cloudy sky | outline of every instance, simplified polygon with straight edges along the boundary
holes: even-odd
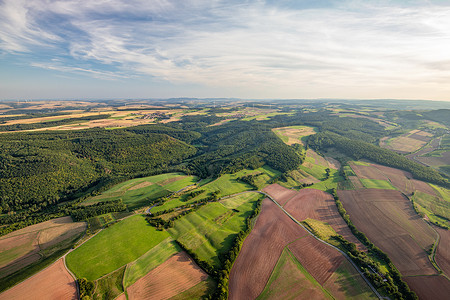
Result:
[[[197,0],[193,1],[137,0],[0,0],[0,99],[47,98],[147,98],[194,97],[285,98],[357,98],[362,99],[385,98],[450,100],[450,1],[443,0],[363,1],[352,0],[242,1]]]

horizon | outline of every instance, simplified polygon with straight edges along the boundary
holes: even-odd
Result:
[[[48,1],[0,0],[0,97],[1,101],[16,100],[85,100],[114,99],[221,98],[270,100],[307,99],[450,101],[450,78],[448,53],[450,49],[450,3],[436,0],[415,0],[407,1],[383,0],[367,2],[350,0],[330,1],[250,1],[243,3],[236,1],[160,1],[156,2],[112,0],[95,3],[74,0],[66,1]]]

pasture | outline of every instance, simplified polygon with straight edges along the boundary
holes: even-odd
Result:
[[[138,258],[165,239],[169,237],[168,233],[164,231],[158,231],[149,225],[143,216],[137,215],[123,220],[105,229],[67,255],[67,265],[78,278],[85,278],[89,280],[95,280]]]

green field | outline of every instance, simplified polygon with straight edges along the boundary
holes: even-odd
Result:
[[[417,191],[416,190],[411,199],[413,200],[419,211],[427,215],[428,218],[434,223],[439,225],[443,225],[450,228],[450,201],[444,199],[440,197],[438,197]],[[445,188],[439,188],[443,194],[445,195]]]
[[[142,256],[136,260],[128,264],[125,273],[123,283],[124,287],[130,286],[140,278],[144,276],[153,269],[158,266],[164,262],[173,255],[181,251],[178,245],[169,237],[150,250]]]
[[[332,190],[337,188],[338,183],[343,181],[344,179],[343,177],[339,175],[339,171],[332,169],[330,169],[330,177],[327,179],[317,183],[315,183],[311,186],[305,188],[312,188],[321,190],[327,192],[331,193]]]
[[[148,177],[132,179],[121,183],[114,186],[110,189],[97,196],[89,198],[83,202],[83,205],[88,205],[103,201],[112,201],[122,199],[124,204],[125,204],[131,209],[133,209],[147,205],[153,200],[162,197],[179,190],[189,185],[196,183],[198,177],[194,176],[187,176],[181,173],[168,173]]]
[[[253,190],[253,187],[237,179],[240,177],[251,174],[262,174],[256,177],[255,181],[260,190],[267,185],[270,179],[280,175],[281,173],[267,166],[264,166],[255,170],[242,170],[234,174],[225,174],[214,180],[210,179],[205,179],[198,183],[198,188],[192,190],[190,191],[203,190],[205,191],[203,193],[187,201],[185,201],[183,196],[174,198],[157,207],[152,208],[151,212],[153,213],[181,206],[207,197],[208,194],[219,191],[219,197],[235,194],[240,192]]]
[[[119,295],[124,292],[122,282],[124,274],[125,267],[123,267],[106,276],[96,281],[96,287],[93,296],[93,300],[114,299]]]
[[[182,218],[175,221],[174,227],[168,230],[172,237],[180,242],[199,256],[199,258],[206,261],[214,266],[220,266],[219,255],[227,252],[231,246],[236,234],[246,228],[245,219],[250,216],[256,205],[257,200],[261,198],[261,195],[255,193],[250,197],[246,198],[246,202],[234,209],[227,208],[222,203],[214,202],[206,205]],[[238,200],[234,200],[236,204],[245,196],[240,195]],[[226,205],[231,205],[231,199],[229,199]]]
[[[105,229],[67,255],[66,262],[71,271],[79,278],[85,278],[89,280],[95,280],[138,258],[165,239],[170,235],[164,231],[158,231],[153,227],[150,226],[142,215],[136,215],[123,220]]]
[[[382,189],[388,189],[395,190],[396,188],[392,186],[390,182],[386,180],[367,179],[361,178],[360,179],[361,182],[365,188]]]
[[[273,271],[265,288],[258,298],[258,300],[283,298],[290,299],[297,299],[308,298],[314,295],[314,299],[334,299],[308,272],[298,261],[292,253],[285,247]]]

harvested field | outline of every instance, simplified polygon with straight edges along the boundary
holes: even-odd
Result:
[[[331,169],[339,170],[341,166],[340,162],[335,159],[334,159],[330,157],[325,157],[326,161],[327,159],[328,164]]]
[[[355,243],[361,249],[365,248],[353,235],[347,225],[338,212],[334,199],[330,194],[316,189],[302,189],[284,205],[284,209],[300,222],[308,218],[319,220],[327,223],[339,234],[349,241]],[[273,199],[277,200],[276,195]]]
[[[449,298],[450,292],[450,281],[442,276],[417,276],[415,277],[403,277],[402,279],[407,282],[410,288],[418,295],[419,299],[424,300],[445,300]]]
[[[409,200],[403,196],[400,192],[393,190],[369,189],[355,190],[338,191],[338,195],[355,226],[361,231],[366,234],[369,239],[382,250],[386,252],[396,266],[403,275],[429,275],[436,274],[436,271],[429,261],[426,251],[432,244],[436,237],[434,231],[415,213]]]
[[[145,181],[143,182],[142,182],[129,188],[128,191],[130,191],[140,189],[154,184],[151,182]]]
[[[367,179],[383,180],[387,180],[386,176],[380,171],[372,166],[357,165],[353,163],[350,163],[350,165],[355,174],[360,178]]]
[[[64,263],[62,259],[59,260],[47,268],[10,289],[0,294],[0,300],[27,299],[78,299],[76,285],[74,280],[64,267]]]
[[[0,238],[0,278],[7,276],[37,261],[41,258],[40,252],[45,250],[62,242],[70,240],[83,232],[86,227],[86,223],[82,222],[73,223],[71,217],[64,217],[44,222],[18,230]]]
[[[263,292],[258,298],[258,300],[273,299],[331,299],[330,295],[314,280],[292,254],[288,249],[285,249],[279,259],[266,287]]]
[[[296,195],[297,195],[297,191],[289,189],[283,187],[278,184],[273,184],[264,188],[263,191],[264,192],[268,194],[273,198],[281,205],[283,206],[289,200]]]
[[[434,228],[438,233],[440,236],[440,240],[437,249],[436,253],[435,260],[438,265],[443,271],[447,276],[450,276],[450,230],[447,230],[434,226]]]
[[[408,133],[392,139],[386,144],[384,146],[387,148],[391,149],[400,153],[406,153],[413,152],[423,147],[426,143],[430,141],[432,134],[423,131],[417,130],[413,130]]]
[[[285,246],[289,243],[308,234],[307,232],[297,225],[274,203],[267,198],[262,201],[261,212],[252,231],[246,239],[230,273],[229,288],[229,299],[255,299],[263,290]]]
[[[357,176],[351,176],[347,177],[349,178],[351,182],[355,189],[363,189],[364,187],[363,185]]]
[[[287,127],[275,128],[271,130],[281,137],[285,137],[281,139],[288,145],[289,145],[301,143],[305,144],[300,140],[304,136],[308,136],[316,133],[316,132],[313,127],[303,126],[294,126],[290,127]]]
[[[413,179],[412,178],[412,182],[415,190],[435,196],[438,194],[435,191],[428,183],[421,181]]]
[[[309,235],[293,242],[288,247],[292,253],[311,275],[322,285],[327,281],[345,259],[338,251],[324,244],[313,237]]]
[[[323,285],[333,296],[336,299],[378,299],[364,280],[356,271],[354,267],[345,259],[344,259],[341,264],[338,268],[329,278]]]
[[[180,252],[170,258],[165,262],[150,272],[145,276],[137,281],[127,289],[128,297],[130,299],[168,299],[191,288],[202,281],[207,280],[208,276],[202,269],[198,267],[192,259],[184,252]]]

